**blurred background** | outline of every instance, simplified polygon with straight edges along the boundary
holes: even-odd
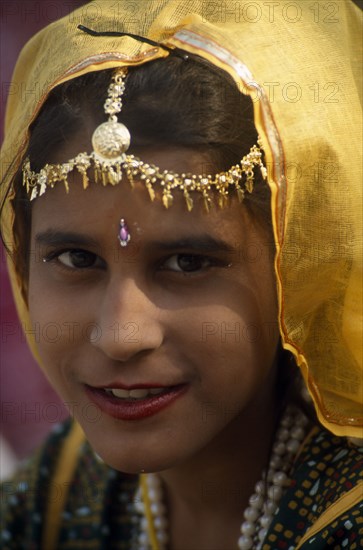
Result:
[[[0,404],[1,408],[0,423],[0,475],[3,479],[11,473],[19,461],[29,455],[40,443],[53,426],[67,416],[67,412],[60,399],[50,386],[30,354],[17,315],[7,274],[4,249],[1,244],[0,276],[0,327],[1,333],[0,356]],[[0,63],[1,85],[1,143],[3,139],[4,114],[7,96],[11,91],[10,85],[12,72],[20,51],[25,43],[40,29],[55,20],[68,15],[72,10],[88,2],[78,0],[0,0]]]

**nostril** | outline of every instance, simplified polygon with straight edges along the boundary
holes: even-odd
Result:
[[[102,330],[100,326],[96,323],[89,323],[86,328],[85,335],[86,333],[87,339],[88,341],[93,344],[98,342],[101,338],[102,334]]]

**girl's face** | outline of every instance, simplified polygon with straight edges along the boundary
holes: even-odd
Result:
[[[72,183],[68,195],[61,183],[34,202],[32,217],[29,291],[30,314],[38,339],[39,352],[48,377],[81,425],[94,449],[109,464],[124,472],[160,471],[191,459],[219,442],[232,449],[236,438],[254,431],[257,423],[274,409],[275,358],[279,340],[271,242],[265,230],[247,215],[246,207],[234,201],[224,211],[214,207],[207,215],[199,204],[188,213],[181,192],[174,192],[174,205],[168,211],[158,202],[151,203],[146,190],[141,185],[132,190],[126,179],[116,187],[93,184],[85,191],[77,180]],[[148,160],[160,165],[172,166],[175,171],[200,171],[200,158],[180,150],[153,154]],[[118,236],[121,217],[127,224],[132,237],[127,247],[120,247]],[[133,390],[131,400],[127,391]],[[111,393],[114,388],[120,397]]]

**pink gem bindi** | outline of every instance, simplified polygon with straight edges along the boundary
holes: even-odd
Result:
[[[120,227],[118,237],[121,246],[124,247],[128,244],[131,238],[131,236],[129,232],[128,227],[124,219],[120,219]]]

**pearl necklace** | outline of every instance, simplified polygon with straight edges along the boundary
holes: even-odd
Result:
[[[266,478],[263,472],[262,480],[256,482],[254,494],[250,497],[248,507],[244,510],[241,528],[241,534],[236,545],[239,550],[261,550],[263,543],[281,498],[289,484],[289,473],[295,457],[305,435],[308,422],[301,410],[289,408],[281,420],[272,451]],[[169,538],[167,531],[168,523],[166,517],[166,508],[162,501],[162,490],[160,478],[155,474],[141,474],[140,479],[140,486],[136,493],[134,501],[134,508],[139,517],[140,528],[137,543],[137,550],[166,550]]]

